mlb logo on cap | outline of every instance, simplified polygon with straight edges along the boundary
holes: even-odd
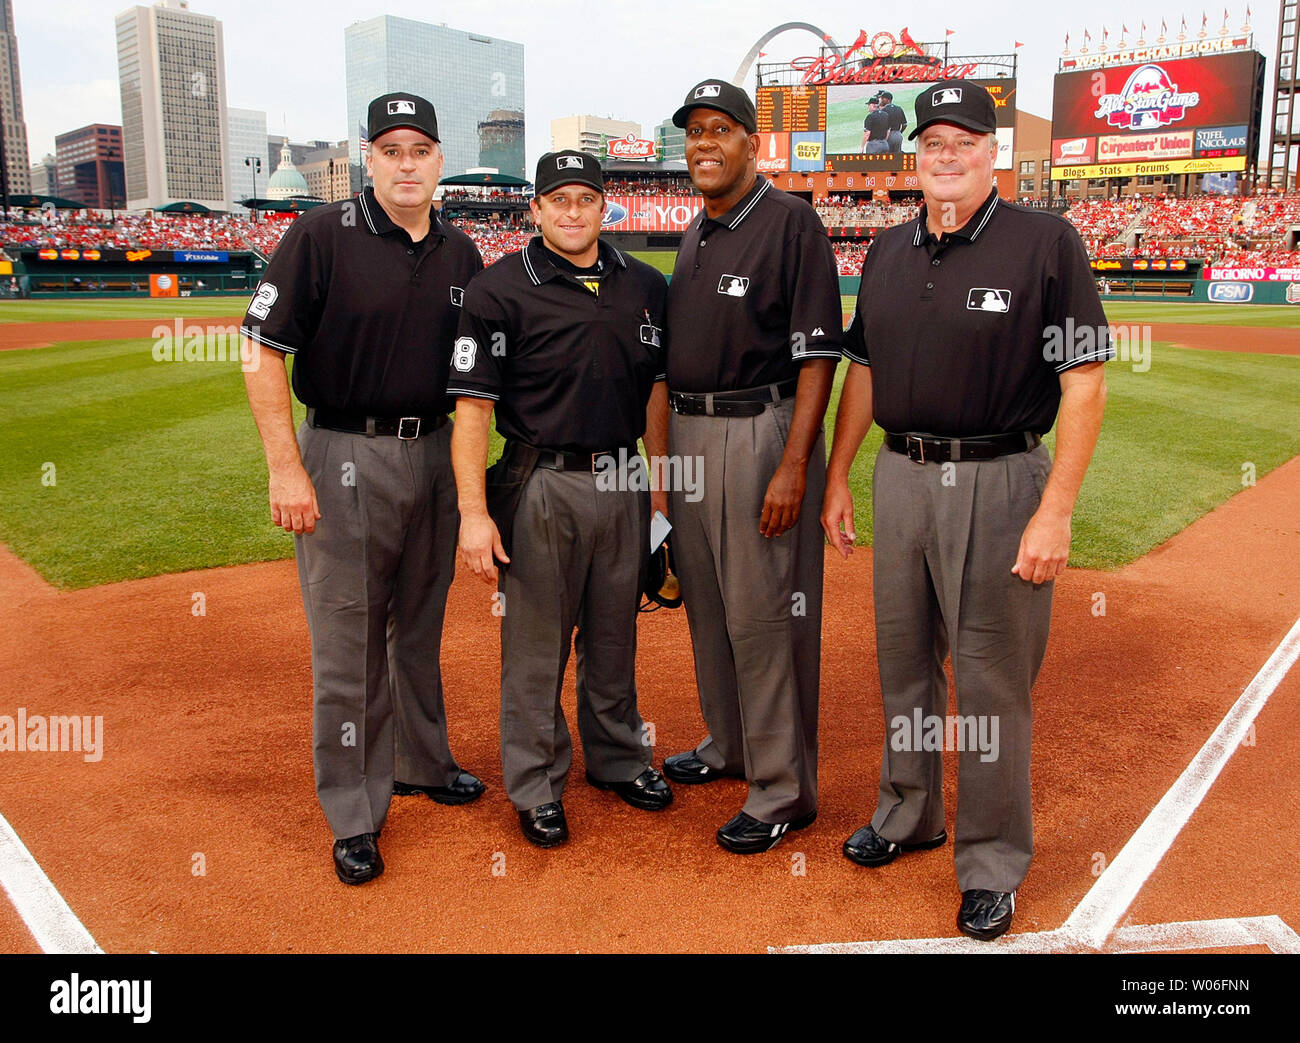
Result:
[[[387,113],[390,115],[399,115],[404,114],[415,115],[416,109],[414,101],[403,99],[390,101],[387,106]]]
[[[583,166],[583,162],[581,158],[577,156],[558,156],[556,160],[556,166],[558,170],[577,168],[581,169]]]
[[[716,97],[720,95],[721,87],[719,84],[705,84],[698,87],[694,93],[694,98],[711,97]]]
[[[962,99],[962,90],[959,88],[951,88],[940,91],[933,97],[932,104],[935,106],[946,104],[959,104]]]

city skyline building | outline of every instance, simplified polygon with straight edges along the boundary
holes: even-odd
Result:
[[[571,150],[581,151],[601,159],[603,142],[610,138],[622,138],[630,134],[640,139],[643,126],[638,122],[584,114],[551,119],[551,147],[552,151]]]
[[[27,132],[23,109],[17,38],[14,27],[12,0],[1,0],[0,5],[0,131],[3,135],[3,158],[4,190],[11,195],[31,192],[31,167],[28,149]]]
[[[442,25],[438,25],[385,15],[352,24],[344,29],[347,120],[353,191],[365,184],[363,146],[369,101],[383,94],[404,90],[427,98],[435,107],[445,160],[443,177],[449,177],[480,165],[485,150],[501,173],[525,178],[525,151],[522,124],[525,108],[524,45]]]
[[[126,190],[129,209],[154,209],[178,201],[194,201],[215,210],[230,210],[230,198],[224,48],[221,22],[214,17],[190,11],[186,0],[161,0],[152,6],[129,8],[115,17],[121,101]]]
[[[246,215],[248,210],[239,204],[241,200],[257,197],[267,186],[271,172],[267,156],[268,151],[267,114],[262,110],[228,107],[227,112],[229,183],[233,212]],[[245,162],[250,159],[256,160],[256,164]]]
[[[57,192],[50,192],[92,208],[108,210],[123,209],[126,204],[121,127],[107,124],[92,124],[56,136]]]

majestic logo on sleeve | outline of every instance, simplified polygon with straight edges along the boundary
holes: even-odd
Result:
[[[387,105],[387,113],[390,115],[398,115],[405,114],[414,115],[416,112],[415,102],[410,100],[401,99],[389,101]]]
[[[720,278],[717,293],[741,298],[746,295],[750,281],[748,277],[725,274]]]
[[[1008,311],[1011,294],[1009,290],[988,288],[973,288],[968,291],[967,309],[1004,313]]]
[[[477,349],[477,342],[472,338],[464,335],[455,341],[453,352],[452,362],[456,370],[460,372],[468,372],[474,368]]]
[[[1167,73],[1160,64],[1148,63],[1134,71],[1119,94],[1104,94],[1099,97],[1095,118],[1106,119],[1109,125],[1131,130],[1155,129],[1182,120],[1188,110],[1199,104],[1199,92],[1180,92]]]
[[[263,320],[267,319],[270,310],[278,298],[278,288],[273,284],[264,282],[260,284],[248,308],[248,313],[257,318]]]

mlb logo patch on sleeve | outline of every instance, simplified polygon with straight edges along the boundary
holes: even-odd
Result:
[[[720,280],[717,293],[740,298],[746,294],[750,281],[748,277],[723,274]]]
[[[1009,309],[1011,292],[1005,289],[985,288],[973,288],[968,291],[967,309],[1006,313]]]
[[[455,286],[450,286],[450,301],[453,306],[460,307],[463,305],[463,288]]]

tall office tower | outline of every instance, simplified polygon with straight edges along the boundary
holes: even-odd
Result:
[[[14,28],[11,0],[4,0],[0,6],[0,121],[3,138],[2,174],[4,191],[9,195],[31,192],[30,170],[26,128],[23,111],[17,40]]]
[[[186,0],[162,0],[151,7],[133,7],[117,15],[116,24],[127,198],[129,209],[156,208],[175,201],[190,200],[218,210],[230,210],[227,113],[222,25],[215,17],[190,12]]]
[[[478,34],[392,16],[378,16],[345,28],[346,88],[350,162],[353,166],[353,187],[358,190],[364,182],[362,144],[365,134],[368,104],[375,96],[405,90],[427,98],[435,106],[445,159],[444,178],[478,165],[485,140],[480,130],[487,131],[487,149],[501,173],[525,177],[524,137],[512,123],[524,113],[524,45]]]
[[[250,198],[267,198],[265,192],[271,172],[267,159],[267,115],[265,111],[234,108],[227,108],[229,181],[233,211],[245,215],[247,211],[239,201]]]
[[[120,126],[95,124],[61,134],[55,137],[57,159],[59,195],[90,208],[108,210],[125,208],[125,198],[121,130]]]

